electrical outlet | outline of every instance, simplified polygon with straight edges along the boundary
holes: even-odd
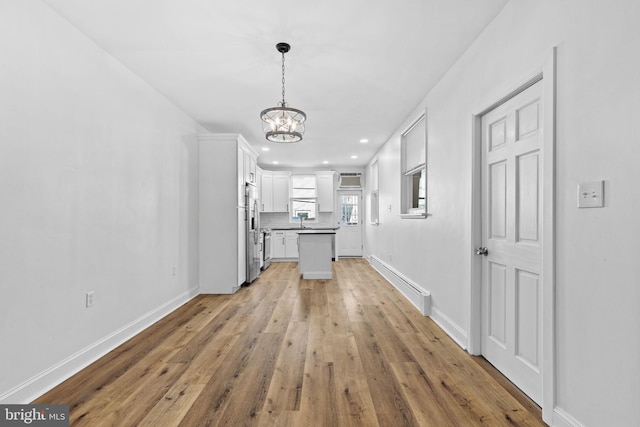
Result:
[[[173,275],[174,276],[178,275],[177,274],[177,266],[173,266],[173,271],[172,269]]]
[[[94,304],[94,292],[92,291],[86,293],[86,307],[92,307]]]

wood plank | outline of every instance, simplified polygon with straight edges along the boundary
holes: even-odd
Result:
[[[258,427],[267,427],[300,426],[304,425],[297,421],[300,417],[300,411],[274,411],[270,412],[264,411],[257,416],[255,425]]]
[[[413,361],[414,359],[412,354],[395,330],[388,321],[384,312],[379,307],[366,305],[364,308],[365,315],[369,321],[360,325],[362,326],[366,325],[367,333],[376,339],[376,344],[384,354],[386,360],[390,362],[398,362]]]
[[[307,362],[333,362],[333,353],[331,335],[329,326],[331,321],[329,314],[327,303],[327,297],[323,286],[319,285],[312,288],[310,302],[311,306],[308,318],[309,328],[307,347]]]
[[[333,362],[327,362],[319,360],[311,360],[305,365],[304,380],[300,408],[300,415],[296,421],[302,426],[338,426],[338,419],[336,411],[335,382],[335,376]]]
[[[406,315],[404,309],[406,306],[407,300],[397,292],[390,294],[387,303],[380,305],[379,307],[384,314],[384,317],[390,326],[398,333],[416,333],[418,331],[414,324]],[[401,307],[396,303],[401,301],[402,303]]]
[[[86,405],[82,405],[78,411],[74,411],[70,416],[71,423],[75,426],[118,425],[137,425],[166,393],[186,368],[186,364],[163,363],[145,373],[145,379],[136,380],[132,374],[120,388],[127,389],[126,396],[120,396],[118,387],[110,387],[109,394],[110,398],[94,399]]]
[[[202,294],[35,401],[41,403],[69,403],[72,426],[95,425],[196,426],[213,425],[274,426],[387,426],[450,425],[541,426],[539,409],[524,404],[490,366],[482,366],[460,348],[430,319],[422,315],[362,259],[342,259],[334,264],[335,277],[331,280],[301,280],[295,262],[275,263],[250,286],[241,288],[236,294],[221,296]]]
[[[281,333],[285,333],[290,324],[298,292],[297,288],[290,286],[285,286],[283,291],[278,300],[278,302],[266,329],[265,332]]]
[[[366,322],[367,320],[364,314],[363,304],[359,298],[353,293],[353,289],[344,289],[342,296],[346,311],[350,322]]]
[[[380,425],[387,426],[390,419],[394,419],[395,426],[410,426],[417,425],[417,421],[404,398],[399,390],[389,364],[384,355],[375,337],[371,332],[371,326],[365,323],[351,323],[372,400],[376,410]]]
[[[371,396],[355,338],[352,334],[346,335],[334,334],[333,339],[334,348],[341,350],[341,357],[337,357],[334,363],[338,424],[346,426],[378,426],[376,411]]]
[[[145,417],[138,424],[139,427],[152,427],[177,425],[186,414],[195,400],[200,394],[205,386],[205,384],[198,384],[181,382],[173,386]]]
[[[267,333],[260,333],[256,347],[252,351],[245,370],[238,376],[229,400],[223,412],[219,417],[215,417],[213,425],[226,426],[237,425],[237,420],[242,420],[246,424],[255,424],[259,415],[263,408],[274,372],[277,357],[283,338],[283,334]]]
[[[347,334],[351,333],[351,325],[346,307],[341,293],[331,292],[327,291],[326,295],[327,297],[327,301],[329,329],[332,334]]]
[[[485,359],[481,356],[473,356],[472,360],[485,370],[486,373],[499,384],[499,386],[505,390],[524,407],[527,412],[535,415],[538,422],[542,424],[542,412],[540,407],[531,399],[506,378],[503,374],[498,371]]]
[[[187,363],[191,361],[200,354],[213,338],[220,334],[222,330],[230,322],[236,321],[240,315],[242,306],[234,305],[227,305],[223,310],[219,311],[217,315],[212,318],[206,328],[203,328],[187,342],[182,347],[172,358],[170,361],[174,363]]]
[[[252,293],[256,298],[250,297],[249,301],[264,301],[264,304],[255,305],[251,302],[248,306],[252,315],[243,320],[244,327],[243,332],[206,385],[180,424],[184,426],[203,425],[215,425],[223,416],[233,397],[234,393],[240,388],[240,392],[236,393],[237,399],[248,399],[241,393],[244,389],[241,375],[247,371],[254,369],[274,369],[270,359],[276,357],[269,352],[272,345],[279,345],[282,336],[277,334],[269,334],[261,333],[267,326],[277,303],[272,294],[278,290],[274,287],[254,287]],[[264,401],[259,402],[250,401],[245,402],[250,409],[250,416],[262,407]],[[266,375],[256,377],[252,375],[248,380],[264,385],[267,380]],[[255,360],[254,353],[260,354],[265,360]],[[231,410],[240,410],[233,404]],[[268,387],[268,382],[264,391],[265,397]],[[271,295],[266,300],[263,295]],[[248,409],[244,405],[241,409]],[[270,380],[272,373],[267,377]],[[243,290],[248,291],[248,287]],[[252,363],[257,366],[252,367]]]
[[[263,410],[269,412],[298,411],[300,408],[301,393],[303,385],[304,371],[304,366],[306,358],[307,340],[309,325],[303,322],[295,322],[290,324],[283,341],[277,360],[274,374],[272,379]]]
[[[238,339],[240,335],[229,335],[221,333],[213,337],[209,343],[201,349],[200,353],[188,363],[186,369],[176,382],[151,410],[148,415],[141,420],[141,425],[155,426],[162,425],[177,425],[186,414],[227,355]]]
[[[400,389],[408,403],[413,414],[421,426],[446,427],[457,427],[459,421],[454,422],[449,411],[449,406],[439,394],[436,389],[437,385],[433,383],[417,364],[413,362],[395,363],[391,362],[391,368],[397,380],[401,385]]]

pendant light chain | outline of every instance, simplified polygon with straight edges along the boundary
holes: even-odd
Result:
[[[283,51],[282,54],[282,106],[285,106],[285,55]]]

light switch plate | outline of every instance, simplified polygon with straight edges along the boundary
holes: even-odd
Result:
[[[582,183],[578,185],[578,208],[591,208],[604,207],[604,181],[598,181],[594,182]]]

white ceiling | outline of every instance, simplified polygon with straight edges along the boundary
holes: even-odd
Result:
[[[51,7],[210,131],[242,133],[260,154],[259,163],[266,167],[278,160],[281,167],[321,167],[326,159],[330,167],[351,167],[365,165],[375,153],[484,28],[509,0],[297,0],[43,0]],[[296,144],[275,144],[265,140],[259,117],[260,110],[276,105],[281,98],[281,57],[274,45],[282,40],[293,46],[286,56],[286,100],[290,106],[305,111],[308,117],[304,140]],[[361,138],[367,138],[370,143],[360,144]]]

